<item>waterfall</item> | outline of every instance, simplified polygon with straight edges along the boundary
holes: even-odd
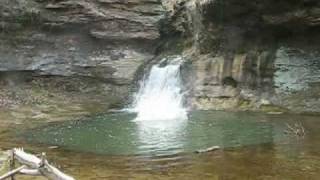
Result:
[[[183,94],[181,89],[180,66],[182,59],[181,57],[176,57],[170,61],[170,63],[165,66],[161,66],[160,64],[153,66],[148,76],[149,77],[144,78],[141,84],[140,88],[138,92],[135,96],[135,99],[133,104],[132,111],[137,113],[136,121],[159,120],[174,120],[187,119],[187,112],[183,105]]]

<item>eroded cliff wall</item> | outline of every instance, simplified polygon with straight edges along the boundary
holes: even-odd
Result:
[[[171,11],[171,16],[168,20],[169,24],[164,31],[169,39],[175,38],[176,40],[173,44],[178,44],[180,50],[187,60],[184,76],[186,85],[189,90],[189,104],[195,108],[206,109],[228,109],[282,111],[289,110],[295,112],[319,112],[319,84],[320,60],[318,51],[319,47],[318,43],[320,39],[320,2],[315,0],[253,1],[221,0],[178,0],[174,1],[167,1],[167,5]],[[163,48],[174,47],[169,42]]]
[[[95,101],[107,101],[107,107],[121,107],[125,102],[129,102],[130,86],[136,86],[139,72],[143,72],[144,66],[152,63],[164,56],[182,54],[186,60],[182,68],[185,87],[188,92],[186,105],[196,109],[266,110],[271,111],[320,112],[319,78],[320,74],[318,44],[320,37],[320,4],[317,0],[249,1],[226,0],[43,0],[2,0],[0,4],[0,77],[1,81],[0,106],[20,102],[42,103],[48,100],[31,99],[40,91],[40,97],[62,96],[59,100],[83,98],[82,102]],[[15,100],[6,99],[8,95]],[[15,97],[25,97],[20,99]]]
[[[41,87],[48,86],[47,89],[57,88],[63,91],[71,91],[80,93],[84,96],[90,93],[94,95],[112,96],[115,104],[123,102],[127,99],[130,87],[134,82],[136,73],[141,66],[153,58],[156,44],[160,37],[159,25],[164,16],[164,10],[160,1],[156,0],[1,0],[0,5],[0,76],[3,87],[11,84],[16,89],[24,84],[23,82],[33,82]],[[25,91],[25,86],[20,89]]]

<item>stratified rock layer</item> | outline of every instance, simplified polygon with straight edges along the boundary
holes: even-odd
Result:
[[[130,86],[135,85],[140,74],[157,60],[168,55],[182,54],[187,61],[182,68],[183,78],[187,95],[187,104],[196,109],[226,109],[282,111],[289,110],[296,112],[320,112],[319,87],[319,56],[320,26],[320,2],[316,0],[248,1],[230,0],[62,0],[1,0],[0,5],[0,85],[8,88],[0,92],[0,105],[15,104],[14,99],[17,94],[25,94],[25,86],[32,90],[36,87],[44,88],[56,91],[77,94],[73,99],[84,96],[88,99],[105,100],[114,107],[118,107],[129,101]],[[11,94],[18,89],[19,93]]]
[[[83,79],[83,83],[89,81],[90,78],[97,80],[101,83],[105,83],[107,88],[102,88],[101,93],[112,93],[122,98],[128,96],[128,88],[132,85],[139,67],[154,57],[155,44],[160,37],[159,24],[164,15],[164,11],[161,2],[154,0],[63,0],[56,1],[42,0],[5,0],[0,2],[0,74],[3,80],[9,78],[3,73],[10,72],[31,72],[35,76],[65,77],[73,81],[72,77]],[[90,86],[89,88],[79,90],[90,91]]]
[[[212,0],[177,0],[173,1],[166,1],[166,4],[171,11],[168,25],[164,31],[169,38],[176,37],[175,43],[183,47],[181,51],[187,60],[184,70],[184,78],[189,94],[188,103],[196,109],[235,109],[250,110],[259,109],[271,111],[288,110],[295,112],[320,112],[319,106],[320,102],[318,90],[320,81],[319,74],[320,68],[318,54],[320,36],[319,32],[320,26],[320,2],[315,0],[277,1],[270,0],[262,1]],[[164,48],[174,46],[166,43]]]

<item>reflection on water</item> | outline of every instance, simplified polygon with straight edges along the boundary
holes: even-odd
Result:
[[[272,120],[273,116],[254,113],[240,113],[208,112],[192,112],[188,120],[156,121],[132,121],[134,115],[125,113],[113,114],[107,114],[91,118],[85,121],[78,121],[62,123],[39,128],[31,131],[24,134],[29,142],[57,145],[72,150],[97,153],[102,154],[125,155],[135,155],[154,156],[167,155],[181,153],[187,153],[217,145],[225,148],[260,144],[288,142],[291,137],[284,133],[287,127],[286,123]]]
[[[168,152],[173,154],[181,152],[181,150],[185,146],[184,144],[186,141],[184,134],[185,127],[187,124],[186,120],[180,119],[181,120],[169,121],[171,122],[163,121],[137,121],[137,128],[138,140],[141,145],[139,148],[139,154],[148,154],[149,152],[156,153],[152,155],[164,155],[168,153]]]

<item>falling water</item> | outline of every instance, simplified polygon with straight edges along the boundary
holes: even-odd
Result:
[[[183,105],[183,94],[181,89],[180,66],[182,59],[181,57],[177,57],[172,59],[168,65],[164,66],[159,65],[154,65],[151,70],[147,78],[142,81],[140,89],[136,95],[132,110],[137,113],[136,121],[157,120],[168,120],[187,119],[187,112]]]

